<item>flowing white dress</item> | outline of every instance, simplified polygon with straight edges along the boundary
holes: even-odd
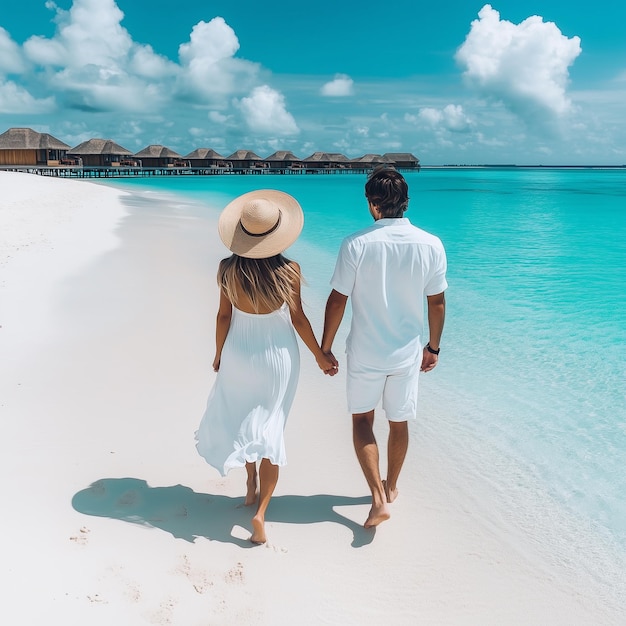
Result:
[[[281,466],[286,464],[284,428],[295,394],[299,375],[300,359],[298,346],[288,307],[285,303],[281,308],[268,314],[252,314],[243,312],[233,307],[231,322],[222,352],[220,366],[214,385],[209,395],[206,410],[196,434],[196,446],[200,455],[223,475],[234,467],[243,467],[245,463],[267,458],[274,464]]]

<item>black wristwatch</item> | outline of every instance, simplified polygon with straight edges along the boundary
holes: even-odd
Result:
[[[430,353],[435,355],[439,355],[440,351],[440,347],[439,349],[435,349],[431,347],[429,343],[426,346],[426,348]]]

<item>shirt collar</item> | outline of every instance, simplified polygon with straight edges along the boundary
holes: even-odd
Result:
[[[400,218],[382,218],[376,221],[376,223],[382,226],[391,225],[406,225],[410,224],[409,218],[402,217]]]

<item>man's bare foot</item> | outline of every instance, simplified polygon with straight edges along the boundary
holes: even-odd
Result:
[[[262,544],[266,542],[266,538],[264,524],[264,518],[262,517],[256,516],[252,518],[252,522],[253,532],[250,538],[250,542],[257,544]]]
[[[256,476],[252,479],[248,479],[246,484],[247,486],[247,490],[245,499],[244,504],[246,506],[250,506],[256,503],[258,494],[257,481]]]
[[[388,503],[391,503],[397,498],[398,494],[398,488],[390,489],[386,480],[383,480],[382,482],[386,497]]]
[[[390,514],[386,503],[379,507],[372,506],[368,517],[364,524],[364,528],[371,528],[376,526],[390,518]]]

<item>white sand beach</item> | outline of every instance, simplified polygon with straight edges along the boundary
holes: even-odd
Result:
[[[267,518],[268,544],[256,547],[249,542],[251,510],[243,506],[244,471],[233,471],[224,480],[195,453],[194,437],[214,375],[211,368],[217,295],[214,278],[218,260],[226,255],[213,222],[178,204],[137,196],[89,182],[48,179],[29,174],[0,172],[0,489],[3,499],[0,541],[4,576],[1,621],[12,626],[57,623],[72,626],[167,624],[182,625],[415,625],[618,624],[623,617],[591,587],[568,575],[565,565],[546,561],[526,538],[504,532],[500,520],[490,518],[482,487],[461,474],[437,444],[435,431],[416,427],[391,518],[374,531],[361,528],[369,507],[368,492],[352,449],[350,419],[345,409],[343,375],[325,378],[302,346],[303,372],[286,433],[289,464],[283,469]],[[324,312],[309,309],[310,320],[319,334]],[[377,425],[382,436],[386,426],[379,416]]]

